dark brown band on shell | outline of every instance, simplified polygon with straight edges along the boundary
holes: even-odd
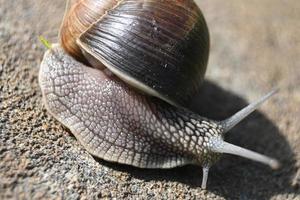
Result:
[[[122,74],[120,78],[124,79],[128,76],[140,83],[156,91],[170,102],[176,102],[173,104],[185,105],[196,94],[200,87],[205,73],[208,60],[209,48],[209,35],[206,23],[201,12],[192,0],[182,1],[174,1],[140,0],[136,1],[124,0],[118,6],[111,10],[84,33],[80,37],[79,42],[82,49],[92,55],[98,60],[106,64],[108,68],[113,68]]]

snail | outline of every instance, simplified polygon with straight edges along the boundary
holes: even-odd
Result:
[[[274,90],[244,108],[232,116],[222,121],[216,121],[200,116],[188,108],[187,104],[199,90],[202,84],[207,65],[209,54],[209,33],[207,25],[202,13],[193,0],[75,0],[68,2],[66,11],[59,34],[60,44],[53,45],[45,54],[40,67],[39,80],[44,103],[48,111],[60,122],[70,130],[89,153],[105,160],[130,165],[141,168],[171,168],[191,164],[202,166],[203,170],[202,189],[206,189],[209,169],[220,157],[222,153],[229,153],[251,159],[266,164],[275,169],[279,167],[279,162],[275,159],[266,156],[237,146],[224,141],[224,134],[255,110],[260,105],[271,97],[277,91]]]

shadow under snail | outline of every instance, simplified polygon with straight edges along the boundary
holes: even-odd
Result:
[[[44,102],[48,111],[59,121],[67,127],[87,150],[91,154],[102,159],[143,168],[171,168],[189,164],[202,165],[203,171],[202,188],[206,188],[209,169],[219,158],[222,153],[228,153],[251,159],[268,165],[273,168],[279,168],[279,161],[223,141],[223,135],[252,112],[262,103],[271,97],[276,91],[274,90],[227,119],[220,121],[216,121],[200,116],[187,108],[188,103],[200,89],[206,69],[209,52],[209,32],[204,18],[200,10],[193,0],[74,0],[69,2],[60,31],[60,44],[56,44],[45,53],[39,72],[39,80]]]

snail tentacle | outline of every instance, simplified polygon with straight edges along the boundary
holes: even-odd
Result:
[[[216,138],[211,138],[211,142],[213,143],[211,150],[218,153],[224,153],[231,154],[246,158],[269,165],[272,169],[277,169],[280,167],[280,163],[276,160],[272,158],[266,156],[250,150],[234,145],[224,141],[220,138],[218,137],[214,137]]]
[[[235,126],[241,121],[257,109],[261,104],[265,102],[278,92],[278,89],[275,88],[265,95],[256,101],[250,104],[246,107],[239,111],[235,114],[229,118],[218,123],[222,126],[223,130],[223,134],[227,132]]]
[[[203,172],[202,182],[201,187],[202,189],[206,189],[208,177],[210,167],[208,165],[204,165],[202,168]]]
[[[269,165],[270,167],[274,169],[278,169],[280,165],[280,164],[277,160],[252,151],[235,145],[229,143],[224,141],[221,136],[217,136],[219,137],[212,137],[210,142],[212,143],[211,150],[218,153],[226,153],[235,155],[243,157],[259,162]],[[222,127],[222,134],[226,133],[254,111],[263,103],[269,99],[275,94],[279,91],[275,88],[261,98],[250,104],[232,116],[220,122],[216,122]]]

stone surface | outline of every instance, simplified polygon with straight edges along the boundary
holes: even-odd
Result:
[[[56,36],[63,13],[65,1],[59,0],[48,1],[44,0],[30,0],[14,1],[0,0],[0,199],[96,199],[100,198],[185,199],[300,199],[300,123],[300,70],[299,66],[300,44],[300,11],[300,3],[296,0],[285,1],[275,0],[233,0],[229,1],[211,0],[198,1],[207,19],[211,35],[211,53],[206,82],[202,90],[202,97],[194,100],[195,108],[202,115],[217,119],[225,118],[268,91],[273,87],[282,88],[278,94],[228,134],[227,140],[235,144],[278,158],[282,163],[282,168],[274,172],[266,166],[233,156],[225,156],[211,169],[207,192],[200,189],[202,175],[201,168],[194,166],[189,166],[167,170],[148,170],[110,163],[95,158],[88,154],[67,129],[61,125],[47,113],[42,103],[37,78],[40,61],[45,50],[36,37],[41,34],[52,41],[58,40]]]

